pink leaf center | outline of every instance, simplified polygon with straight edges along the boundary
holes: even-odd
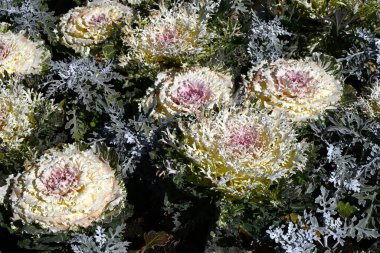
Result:
[[[174,99],[176,103],[182,105],[186,107],[194,108],[198,109],[208,103],[212,95],[212,93],[205,81],[199,80],[189,80],[183,81],[182,85],[174,92]]]
[[[3,60],[4,59],[9,55],[10,51],[9,47],[6,44],[6,43],[0,40],[0,60]]]
[[[94,25],[101,25],[108,22],[108,20],[106,16],[104,15],[106,14],[102,14],[97,16],[92,16],[89,22],[89,24]]]
[[[241,153],[251,153],[254,155],[260,151],[264,144],[262,137],[259,130],[253,126],[242,126],[238,127],[231,128],[225,139],[227,145],[231,148],[236,152]]]
[[[70,166],[71,165],[64,164],[66,165],[56,164],[48,173],[44,175],[43,182],[46,188],[46,192],[50,195],[57,196],[64,196],[69,192],[77,185],[79,176],[79,170]]]
[[[156,34],[154,38],[157,43],[162,44],[175,44],[178,40],[178,36],[176,28],[169,27],[165,27],[161,33]]]
[[[283,74],[278,76],[278,82],[276,83],[277,89],[283,93],[283,95],[290,97],[304,97],[308,95],[312,90],[313,86],[312,82],[310,82],[312,79],[307,72],[298,71],[294,70],[289,70],[291,71],[287,71]]]

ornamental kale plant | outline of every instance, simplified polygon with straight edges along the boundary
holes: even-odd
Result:
[[[350,252],[379,252],[380,238],[380,79],[380,0],[305,1],[188,0],[4,0],[0,2],[0,252],[82,252],[199,253],[244,252],[286,253]]]

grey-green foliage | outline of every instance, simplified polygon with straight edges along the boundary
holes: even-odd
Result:
[[[333,192],[332,197],[339,201],[345,201],[349,199],[350,205],[354,206],[360,211],[356,213],[350,221],[352,223],[350,228],[347,232],[348,236],[355,238],[359,240],[363,238],[379,237],[378,231],[372,228],[371,219],[378,217],[377,209],[380,207],[380,204],[376,197],[379,191],[380,143],[380,125],[377,121],[360,117],[355,110],[350,111],[342,109],[329,116],[326,122],[318,127],[314,126],[317,135],[325,144],[327,154],[325,167],[329,166],[328,182]]]
[[[327,252],[337,252],[339,246],[343,246],[348,238],[356,238],[358,241],[364,238],[378,238],[380,235],[377,230],[368,228],[369,213],[361,217],[343,218],[338,215],[337,206],[338,208],[338,198],[334,197],[334,192],[330,193],[323,185],[320,189],[320,194],[315,201],[320,207],[313,212],[304,211],[302,216],[298,216],[297,221],[290,221],[278,227],[271,226],[267,232],[272,240],[279,244],[286,253],[299,252],[317,252],[317,247],[321,247]]]
[[[250,10],[248,10],[246,0],[232,0],[231,2],[230,0],[230,5],[233,12],[238,13],[246,13]]]
[[[109,141],[114,147],[119,156],[120,162],[122,169],[122,173],[124,177],[129,173],[133,172],[141,156],[141,151],[144,147],[141,140],[138,135],[137,131],[131,130],[134,129],[133,124],[126,120],[124,120],[124,109],[114,103],[110,103],[106,108],[107,114],[109,115],[110,119],[105,125],[104,129],[108,136]]]
[[[124,79],[121,75],[113,70],[114,66],[113,62],[98,62],[92,57],[85,58],[72,58],[65,60],[52,62],[49,73],[46,76],[44,81],[40,85],[40,89],[44,90],[47,96],[53,98],[57,96],[64,98],[67,119],[66,128],[69,129],[74,139],[81,140],[88,129],[88,124],[84,123],[82,108],[89,112],[95,112],[100,114],[105,112],[109,113],[110,104],[116,105],[120,107],[118,103],[120,95],[114,88],[112,82]]]
[[[18,31],[25,30],[31,38],[37,39],[41,37],[40,34],[41,33],[47,36],[50,41],[54,40],[54,25],[56,21],[56,17],[54,16],[54,12],[48,10],[46,5],[43,0],[25,0],[21,1],[9,0],[0,0],[0,16],[4,16],[8,18]]]
[[[320,159],[320,168],[315,172],[324,171],[323,180],[312,181],[310,189],[306,194],[319,191],[319,196],[314,200],[319,207],[304,211],[303,215],[298,217],[296,222],[292,221],[280,226],[273,226],[267,231],[272,239],[277,243],[287,252],[292,252],[300,247],[305,247],[302,252],[315,252],[317,246],[322,248],[327,252],[337,252],[346,242],[349,237],[358,241],[364,239],[378,238],[380,234],[374,225],[373,221],[379,218],[378,210],[380,203],[377,198],[379,190],[379,178],[380,154],[379,150],[380,138],[380,125],[377,121],[365,119],[359,116],[355,109],[350,110],[343,108],[329,113],[324,120],[311,125],[317,139],[321,142],[322,152],[324,148],[326,156]],[[320,187],[320,181],[325,181]],[[315,234],[320,235],[315,238]],[[315,177],[311,174],[310,178]]]
[[[344,67],[343,72],[345,76],[355,76],[358,80],[373,83],[379,78],[380,72],[380,38],[377,37],[368,30],[364,29],[358,29],[354,34],[356,38],[354,45],[347,51],[345,51],[344,57],[340,59]]]
[[[88,130],[86,124],[81,119],[78,115],[78,111],[75,109],[71,109],[73,110],[68,110],[66,114],[67,120],[65,127],[66,129],[70,129],[70,133],[72,137],[76,140],[81,140],[87,131]]]
[[[280,38],[283,36],[290,36],[291,34],[282,27],[280,20],[278,17],[274,19],[267,22],[260,19],[254,12],[252,15],[251,28],[249,37],[248,52],[251,57],[251,63],[255,66],[259,64],[263,61],[272,62],[282,57],[283,53],[283,49],[286,42]]]
[[[93,133],[93,138],[90,138],[92,142],[97,142],[104,139],[113,146],[119,157],[123,177],[127,177],[129,174],[133,173],[142,156],[147,154],[156,144],[156,135],[160,132],[158,128],[151,119],[147,118],[141,114],[132,119],[125,119],[125,112],[123,108],[117,105],[115,99],[114,103],[107,104],[106,109],[107,114],[110,120],[105,123],[103,131],[98,133]]]
[[[51,63],[50,71],[43,82],[40,87],[47,90],[46,91],[47,96],[52,97],[63,94],[68,95],[72,95],[70,102],[74,104],[83,104],[89,112],[91,110],[100,112],[104,110],[104,103],[111,101],[119,96],[110,82],[122,80],[122,76],[113,70],[114,66],[113,62],[98,62],[92,57],[87,57],[85,58],[72,58],[68,60],[56,61]]]
[[[285,225],[282,225],[278,227],[272,227],[267,231],[271,239],[273,239],[276,243],[280,244],[282,249],[287,253],[299,252],[303,252],[307,253],[316,252],[316,246],[314,242],[318,240],[315,228],[311,226],[311,222],[308,218],[308,215],[305,211],[304,215],[304,219],[300,219],[298,223],[289,222]],[[311,230],[306,228],[311,227]]]
[[[380,138],[378,132],[380,129],[380,124],[376,121],[363,119],[357,113],[349,111],[341,111],[327,117],[329,123],[318,126],[313,125],[315,132],[325,144],[327,155],[326,159],[328,163],[332,165],[334,169],[330,174],[328,181],[332,183],[339,195],[352,192],[360,192],[360,186],[366,186],[370,179],[377,175],[378,171],[380,154],[379,152],[380,148],[379,144]]]
[[[127,253],[129,242],[123,240],[123,233],[125,229],[125,224],[116,227],[115,231],[111,228],[106,232],[104,228],[97,226],[95,231],[93,235],[89,236],[85,234],[75,234],[71,240],[71,247],[74,253]]]
[[[83,58],[72,58],[65,60],[52,62],[49,72],[44,81],[39,87],[46,92],[47,96],[52,97],[60,96],[64,98],[67,120],[66,125],[66,129],[70,129],[72,137],[76,140],[82,140],[84,136],[89,130],[89,124],[84,119],[83,110],[101,115],[106,115],[106,120],[102,133],[93,133],[95,139],[99,139],[106,138],[108,142],[114,146],[120,158],[124,176],[133,170],[137,161],[141,154],[140,150],[144,148],[140,140],[132,130],[134,127],[132,120],[132,123],[125,119],[125,112],[120,92],[116,91],[114,86],[115,82],[123,80],[123,76],[113,70],[115,66],[112,62],[100,62],[91,57]]]

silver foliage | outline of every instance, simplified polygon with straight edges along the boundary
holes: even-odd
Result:
[[[379,138],[380,125],[377,121],[362,119],[354,109],[350,110],[346,108],[332,111],[325,120],[311,125],[318,139],[323,142],[326,149],[326,157],[321,162],[320,168],[315,171],[322,171],[325,183],[318,187],[319,195],[315,200],[318,208],[310,210],[304,210],[303,215],[298,217],[297,221],[289,221],[286,225],[272,226],[267,232],[271,238],[287,252],[316,252],[316,248],[322,248],[327,252],[339,252],[339,247],[344,245],[348,238],[357,240],[378,238],[380,234],[371,221],[380,204],[377,198],[378,173],[380,153],[378,144]]]
[[[87,57],[85,58],[71,58],[68,60],[56,61],[51,63],[50,71],[45,80],[40,86],[40,88],[45,89],[48,97],[52,97],[68,93],[75,94],[74,99],[70,103],[77,104],[83,104],[89,112],[91,110],[103,111],[104,105],[104,98],[107,101],[111,101],[119,96],[118,92],[116,92],[112,84],[109,83],[112,81],[119,81],[123,79],[121,75],[113,71],[114,66],[112,62],[97,62],[93,57]]]
[[[50,70],[45,79],[40,85],[40,89],[45,91],[47,96],[52,98],[58,96],[65,96],[65,100],[66,114],[67,118],[66,129],[69,129],[74,139],[80,140],[87,131],[86,126],[79,113],[79,108],[84,107],[85,110],[101,113],[108,112],[109,104],[115,104],[120,95],[114,88],[110,81],[120,81],[124,78],[112,69],[114,66],[112,62],[97,62],[93,57],[79,58],[72,58],[60,61],[55,61],[51,63]]]
[[[378,38],[368,30],[364,29],[357,29],[355,33],[354,33],[357,39],[356,43],[347,51],[344,52],[345,54],[343,58],[339,59],[343,64],[343,74],[348,77],[349,76],[355,76],[359,81],[363,81],[367,82],[372,83],[376,82],[379,78],[380,74],[380,39]]]
[[[336,252],[339,245],[343,245],[348,237],[355,238],[359,240],[363,238],[378,238],[380,235],[376,230],[367,228],[368,218],[368,213],[364,218],[360,219],[355,216],[351,219],[342,219],[337,212],[337,198],[332,195],[323,185],[320,189],[320,194],[315,201],[320,207],[314,212],[309,212],[305,210],[302,216],[298,216],[297,221],[289,221],[286,225],[282,225],[278,227],[270,227],[267,231],[271,239],[280,244],[282,249],[287,253],[300,252],[317,252],[317,246],[323,248],[327,252]]]
[[[13,25],[15,25],[17,31],[25,30],[32,38],[36,39],[40,38],[40,32],[47,36],[50,40],[54,40],[54,24],[56,21],[56,17],[54,17],[54,12],[49,11],[46,6],[43,0],[24,0],[19,4],[12,0],[2,0],[0,3],[0,14],[9,18]]]
[[[127,253],[130,242],[124,241],[122,239],[125,228],[124,224],[116,227],[115,231],[111,228],[106,232],[104,228],[97,226],[95,231],[93,235],[89,236],[84,234],[75,234],[70,242],[71,243],[71,247],[74,253]]]
[[[279,37],[282,36],[290,36],[291,34],[282,27],[280,20],[278,17],[274,19],[267,22],[262,20],[253,12],[248,48],[248,52],[251,57],[251,62],[255,67],[263,61],[272,62],[278,59],[282,56],[283,52],[283,48],[286,42]]]

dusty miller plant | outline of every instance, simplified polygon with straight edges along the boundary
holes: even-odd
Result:
[[[231,1],[230,2],[230,7],[233,12],[238,14],[241,13],[247,13],[249,11],[247,7],[247,2],[244,0],[233,0]]]
[[[116,102],[120,95],[115,89],[111,81],[122,81],[122,76],[113,70],[114,66],[112,62],[98,62],[91,56],[86,58],[72,58],[60,61],[52,62],[49,74],[46,75],[45,80],[39,87],[45,91],[48,97],[64,96],[65,102],[67,120],[66,128],[69,129],[74,139],[80,140],[87,131],[88,127],[84,121],[79,109],[82,107],[89,112],[91,111],[100,114],[108,111],[110,107],[109,104],[120,105]]]
[[[326,161],[333,169],[330,174],[328,180],[334,187],[338,196],[349,193],[357,193],[362,192],[362,187],[366,188],[372,179],[377,179],[379,160],[379,136],[378,132],[380,128],[380,124],[376,121],[362,118],[354,111],[338,111],[338,113],[327,116],[327,124],[317,125],[312,126],[317,135],[325,144],[327,154]]]
[[[325,184],[319,187],[312,182],[306,194],[319,191],[319,195],[314,201],[320,207],[309,210],[304,210],[303,215],[285,225],[271,227],[267,232],[276,243],[280,244],[282,249],[288,252],[300,251],[305,252],[317,252],[317,247],[322,248],[327,252],[335,252],[340,250],[345,244],[349,237],[358,241],[365,239],[378,238],[380,234],[374,227],[374,222],[378,217],[378,210],[380,203],[377,198],[378,193],[379,144],[379,134],[380,126],[378,122],[360,117],[356,111],[345,108],[334,111],[328,114],[325,120],[311,125],[319,141],[323,143],[321,147],[325,149],[326,155],[321,161],[321,167],[324,172]]]
[[[126,229],[124,224],[116,227],[115,231],[111,228],[106,232],[104,228],[97,226],[95,231],[92,236],[88,236],[84,234],[75,234],[70,242],[71,243],[71,247],[74,253],[126,253],[128,249],[129,242],[122,240],[124,230]]]
[[[117,104],[118,100],[114,100],[113,102],[106,105],[105,110],[109,118],[108,122],[105,122],[103,130],[98,132],[93,132],[90,139],[92,143],[101,142],[105,141],[113,147],[117,153],[120,161],[120,165],[122,169],[122,175],[126,177],[134,172],[142,157],[147,155],[150,152],[157,147],[158,136],[161,130],[154,122],[152,119],[148,118],[141,114],[136,115],[131,119],[125,119],[125,113],[124,108]]]
[[[50,71],[41,87],[49,97],[61,96],[65,96],[67,122],[65,128],[69,129],[74,139],[79,140],[89,131],[89,128],[80,112],[82,108],[89,112],[95,112],[100,115],[106,115],[106,120],[103,131],[100,133],[95,131],[93,134],[92,142],[96,142],[105,140],[114,147],[119,156],[124,175],[133,171],[141,155],[141,151],[144,147],[142,138],[137,138],[137,133],[132,131],[134,121],[125,120],[125,112],[119,92],[115,90],[113,83],[124,79],[120,74],[114,71],[114,64],[111,62],[99,62],[90,56],[86,58],[71,58],[67,60],[52,62]]]
[[[296,252],[317,252],[317,246],[324,248],[325,252],[336,252],[339,246],[343,246],[348,237],[360,239],[365,238],[377,238],[380,234],[374,229],[370,229],[366,227],[369,219],[368,214],[359,220],[355,215],[352,219],[338,217],[338,210],[342,212],[342,207],[339,207],[337,197],[329,197],[329,191],[322,186],[320,189],[321,194],[314,200],[319,206],[314,213],[310,212],[304,211],[302,216],[298,216],[295,221],[289,221],[286,225],[282,225],[278,227],[272,227],[267,231],[271,239],[280,244],[282,249],[287,253]]]
[[[139,123],[145,126],[143,119],[138,121],[132,120],[125,120],[124,117],[125,113],[122,107],[117,106],[113,103],[107,107],[107,112],[110,119],[105,125],[104,134],[94,133],[95,139],[93,140],[98,141],[102,138],[106,138],[108,143],[110,143],[115,149],[119,157],[123,176],[125,177],[134,171],[141,158],[144,151],[149,141],[143,136],[141,136],[136,128],[135,124]]]
[[[75,94],[71,102],[75,104],[79,103],[84,105],[87,111],[88,110],[102,111],[104,106],[100,101],[104,101],[104,98],[111,100],[119,96],[110,82],[114,80],[122,80],[122,76],[112,70],[114,66],[112,62],[97,62],[93,57],[89,57],[85,58],[73,58],[66,60],[52,62],[49,74],[46,77],[46,81],[41,85],[43,89],[46,89],[47,96],[52,97],[62,94],[66,94],[71,93]]]
[[[267,22],[260,19],[254,12],[252,15],[252,20],[249,38],[248,51],[251,57],[251,62],[253,66],[257,66],[259,64],[264,61],[272,62],[278,59],[282,56],[284,46],[287,42],[283,40],[280,37],[292,35],[282,27],[280,20],[277,16],[276,18]]]
[[[24,30],[34,39],[40,38],[40,33],[42,33],[48,37],[48,39],[52,41],[54,37],[54,24],[56,20],[56,17],[54,17],[54,12],[49,11],[46,5],[43,0],[25,0],[20,3],[16,3],[16,1],[12,0],[2,0],[0,3],[0,15],[7,17],[16,28],[19,31]]]
[[[368,30],[364,29],[359,29],[355,32],[356,38],[356,43],[347,51],[345,51],[345,56],[340,59],[344,66],[343,73],[346,76],[354,76],[360,81],[371,83],[375,82],[379,79],[380,73],[380,39],[378,38]]]

